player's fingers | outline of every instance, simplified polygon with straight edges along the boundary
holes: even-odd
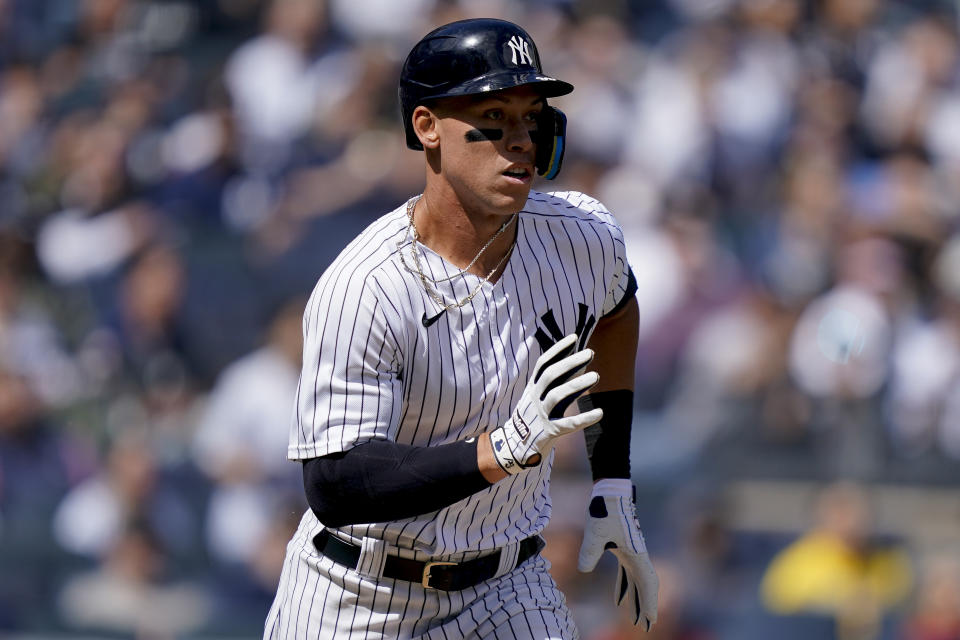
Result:
[[[585,573],[593,571],[604,551],[601,541],[588,532],[584,534],[584,539],[579,552],[578,561],[578,571]]]
[[[551,434],[557,436],[573,433],[580,431],[600,421],[603,416],[603,409],[597,408],[589,411],[554,420],[549,423],[548,429]]]
[[[620,573],[617,588],[618,599],[617,604],[618,606],[622,605],[627,607],[629,611],[631,621],[635,625],[639,624],[643,613],[643,601],[640,589],[630,572],[622,563],[619,567]]]
[[[639,601],[639,610],[651,625],[657,621],[659,579],[652,564],[649,560],[649,556],[645,553],[637,554],[624,553],[621,549],[615,552],[631,583],[635,585],[638,591]]]
[[[553,407],[562,399],[571,396],[576,396],[596,384],[599,379],[599,374],[595,371],[585,372],[573,377],[573,375],[563,380],[558,380],[557,383],[543,388],[540,399],[545,407]],[[573,374],[578,373],[574,370]]]
[[[657,621],[658,613],[658,602],[659,580],[651,567],[650,571],[646,571],[640,576],[639,583],[641,587],[642,597],[642,607],[643,613],[648,622],[648,628]]]
[[[583,393],[599,382],[599,374],[595,372],[587,372],[576,377],[549,391],[542,399],[542,405],[543,409],[551,420],[562,417],[567,408]]]
[[[560,340],[544,352],[536,361],[534,373],[534,382],[537,382],[546,369],[556,362],[573,353],[577,344],[578,336],[574,333],[566,336]]]
[[[543,372],[537,385],[540,393],[540,398],[542,401],[550,391],[564,384],[579,373],[593,358],[594,352],[588,348],[571,354],[549,365]]]
[[[615,605],[619,606],[623,602],[629,587],[629,580],[623,566],[618,564],[618,578],[615,591]]]

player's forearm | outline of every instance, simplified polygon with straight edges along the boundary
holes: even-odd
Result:
[[[478,438],[477,440],[430,447],[418,447],[383,441],[375,441],[359,445],[345,452],[304,461],[304,484],[309,506],[325,525],[337,527],[353,524],[391,521],[431,512],[450,505],[488,487],[495,479],[488,478],[489,462],[481,462],[482,454],[478,442],[484,442],[489,450],[489,438]]]

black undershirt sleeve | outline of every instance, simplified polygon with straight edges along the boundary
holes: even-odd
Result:
[[[490,486],[479,470],[477,463],[477,444],[475,440],[430,447],[419,447],[378,440],[359,445],[347,451],[304,461],[303,466],[305,492],[309,506],[325,526],[336,527],[363,523],[386,522],[431,512],[450,505]]]

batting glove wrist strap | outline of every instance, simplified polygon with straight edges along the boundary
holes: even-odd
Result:
[[[526,468],[538,465],[550,452],[557,438],[583,429],[599,421],[604,414],[601,408],[564,417],[564,413],[579,395],[597,383],[599,376],[596,372],[582,372],[594,355],[590,349],[576,350],[578,335],[572,334],[560,340],[540,356],[535,365],[532,379],[528,383],[510,418],[501,426],[489,433],[494,454],[499,464],[507,473],[516,474]]]
[[[623,497],[635,503],[635,493],[633,484],[630,480],[615,478],[617,479],[602,479],[595,482],[592,491],[591,498],[602,497],[606,496],[613,497]]]
[[[514,475],[531,466],[536,466],[537,463],[527,464],[523,464],[514,457],[513,451],[522,449],[522,442],[516,429],[507,429],[504,427],[499,427],[490,433],[490,439],[493,452],[497,462],[501,468],[509,474]]]
[[[592,571],[606,549],[618,559],[618,578],[614,594],[615,605],[628,607],[635,625],[643,620],[648,631],[657,618],[659,581],[648,555],[644,539],[635,515],[634,499],[621,495],[595,495],[591,500],[582,544],[578,561],[578,569],[582,572]]]

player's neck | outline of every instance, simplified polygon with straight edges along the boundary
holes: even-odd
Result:
[[[420,242],[457,267],[464,268],[470,263],[487,242],[492,239],[515,212],[479,212],[467,206],[449,190],[430,189],[429,184],[414,212],[416,227],[420,237]],[[512,223],[494,239],[469,271],[478,275],[486,275],[511,248],[516,235],[516,224]]]

